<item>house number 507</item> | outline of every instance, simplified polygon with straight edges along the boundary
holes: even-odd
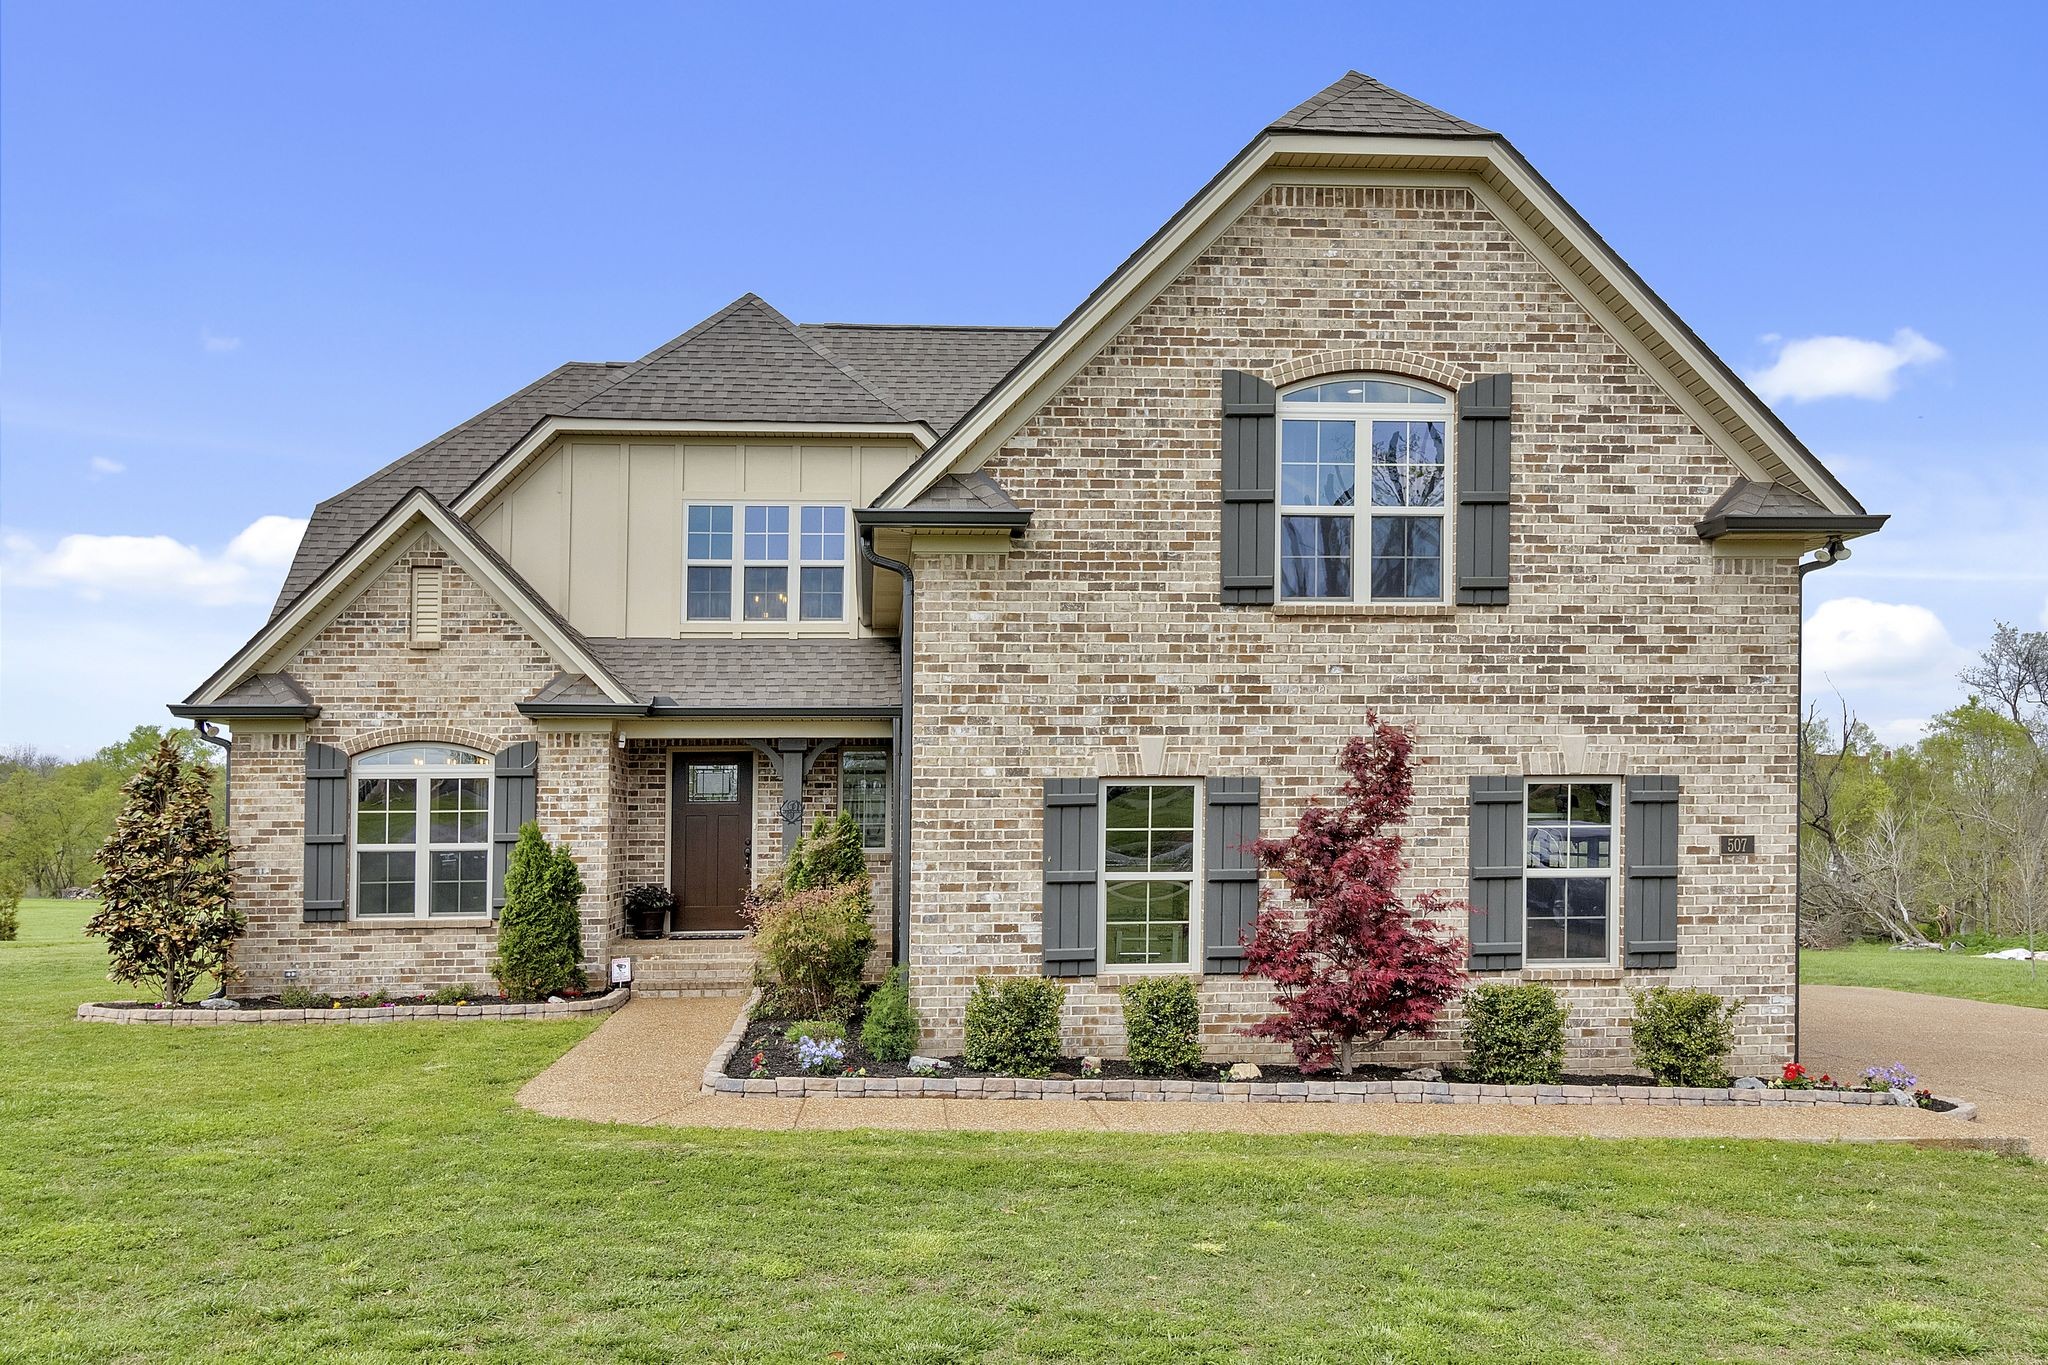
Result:
[[[1725,835],[1720,837],[1719,845],[1721,856],[1753,855],[1755,851],[1755,835]]]

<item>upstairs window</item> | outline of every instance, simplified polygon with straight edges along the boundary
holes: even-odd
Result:
[[[1297,601],[1438,602],[1445,600],[1447,536],[1449,402],[1444,396],[1408,383],[1361,377],[1310,384],[1280,395],[1280,484],[1279,497],[1280,597]]]
[[[685,508],[684,616],[687,621],[749,624],[802,622],[841,623],[847,619],[846,583],[849,555],[848,510],[845,506],[771,503],[692,503]]]

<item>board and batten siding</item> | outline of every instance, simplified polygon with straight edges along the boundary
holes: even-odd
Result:
[[[485,539],[585,635],[671,637],[682,634],[683,504],[692,500],[837,501],[866,505],[911,464],[918,451],[911,441],[750,441],[670,438],[559,441],[470,519]]]

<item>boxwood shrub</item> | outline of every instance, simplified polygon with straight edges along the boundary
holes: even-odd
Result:
[[[1660,986],[1633,994],[1635,1013],[1631,1026],[1635,1062],[1650,1073],[1658,1085],[1675,1086],[1718,1087],[1728,1085],[1727,1056],[1733,1045],[1733,1020],[1741,1007],[1741,1001],[1726,1001],[1712,992],[1694,989],[1678,990]]]
[[[1563,1075],[1564,1026],[1568,1011],[1554,990],[1540,983],[1489,982],[1466,994],[1463,1033],[1467,1054],[1468,1079],[1483,1084],[1556,1084]]]
[[[1199,1002],[1194,983],[1185,976],[1140,977],[1122,987],[1120,992],[1127,1040],[1127,1058],[1140,1075],[1157,1076],[1179,1074],[1191,1071],[1201,1063]]]
[[[1059,1020],[1067,989],[1055,982],[1035,976],[1015,976],[996,982],[986,977],[979,978],[966,1007],[964,1059],[968,1069],[1020,1076],[1044,1076],[1060,1054]]]
[[[866,1052],[878,1062],[903,1063],[913,1055],[919,1036],[919,1024],[909,999],[906,968],[898,965],[870,996],[861,1029],[861,1043]]]

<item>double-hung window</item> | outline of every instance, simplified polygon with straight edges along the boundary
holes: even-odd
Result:
[[[1385,602],[1442,602],[1445,598],[1447,532],[1449,403],[1444,396],[1406,383],[1370,378],[1325,381],[1280,395],[1280,595],[1283,600]]]
[[[1527,787],[1525,841],[1526,957],[1529,962],[1564,963],[1600,963],[1612,960],[1612,928],[1616,903],[1615,868],[1614,784],[1608,781],[1531,781]]]
[[[1102,904],[1101,963],[1106,967],[1189,967],[1194,961],[1199,928],[1198,883],[1198,803],[1195,785],[1187,782],[1144,782],[1140,783],[1105,783],[1102,792]]]
[[[766,503],[692,503],[685,508],[684,616],[686,621],[749,624],[776,623],[842,623],[847,619],[848,509],[842,505]]]
[[[365,753],[353,763],[355,912],[358,919],[482,917],[489,915],[490,837],[489,805],[493,765],[491,757],[441,745],[408,745]]]

